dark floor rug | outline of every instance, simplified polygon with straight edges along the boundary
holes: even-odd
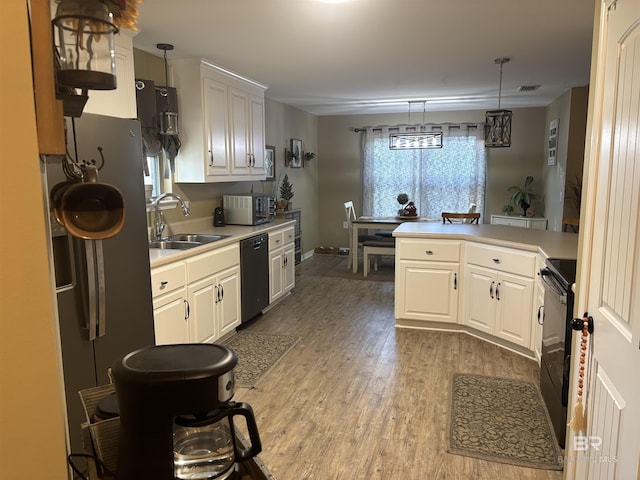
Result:
[[[449,453],[467,456],[497,462],[533,468],[553,470],[562,470],[562,453],[556,439],[550,420],[539,391],[535,383],[502,378],[457,373],[453,375],[451,404]]]
[[[234,370],[236,387],[252,387],[269,371],[275,366],[286,353],[296,345],[300,338],[293,336],[243,331],[222,343],[238,353],[238,364]]]
[[[374,272],[373,263],[366,279],[363,274],[363,268],[362,257],[361,254],[358,268],[358,272],[354,274],[352,270],[347,268],[348,256],[332,256],[337,260],[330,263],[331,267],[320,273],[321,276],[352,279],[357,280],[383,281],[392,282],[395,280],[395,258],[383,256],[379,261],[378,270]]]

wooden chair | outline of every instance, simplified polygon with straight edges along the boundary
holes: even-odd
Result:
[[[353,231],[352,220],[358,219],[352,201],[344,202],[346,219],[348,223],[349,235],[349,255],[347,265],[347,269],[351,269],[353,262],[353,249],[363,246],[364,242],[371,241],[378,241],[382,240],[382,236],[362,234],[358,236],[358,245],[352,245]]]
[[[568,232],[570,228],[573,233],[578,233],[579,231],[579,218],[571,217],[564,217],[562,221],[562,231],[564,232]]]
[[[480,217],[480,213],[462,213],[442,212],[442,220],[443,224],[448,222],[453,224],[452,219],[461,220],[461,223],[466,223],[470,224],[474,223],[478,225]]]

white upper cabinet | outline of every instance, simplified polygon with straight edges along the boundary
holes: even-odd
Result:
[[[265,180],[264,159],[264,98],[265,86],[218,67],[203,59],[177,59],[171,61],[173,82],[178,92],[179,114],[181,147],[176,160],[176,183],[196,183]]]
[[[115,55],[117,86],[116,90],[92,90],[88,91],[89,98],[82,113],[91,113],[123,118],[137,118],[137,112],[135,88],[135,77],[133,51],[133,37],[138,33],[125,29],[120,29],[119,33],[115,35]]]

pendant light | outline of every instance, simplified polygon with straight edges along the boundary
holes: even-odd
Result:
[[[392,150],[421,149],[443,148],[442,140],[443,136],[442,132],[426,132],[425,120],[426,108],[426,100],[420,101],[409,101],[409,126],[411,126],[411,103],[423,103],[423,120],[420,126],[420,132],[408,133],[393,133],[388,136],[390,141],[389,148]]]
[[[511,147],[511,133],[512,111],[501,109],[501,101],[502,79],[503,64],[509,62],[510,58],[497,58],[494,62],[500,65],[499,98],[498,99],[498,109],[494,110],[486,111],[485,134],[485,147]]]
[[[52,21],[55,28],[54,36],[56,40],[58,70],[57,75],[58,82],[61,86],[86,90],[112,90],[117,88],[117,81],[115,71],[115,58],[114,35],[120,30],[113,22],[113,16],[103,2],[99,0],[59,0],[55,16]]]
[[[169,100],[169,87],[168,74],[167,51],[175,49],[173,45],[165,43],[159,43],[155,46],[159,49],[164,51],[165,81],[165,90],[160,92],[165,98],[166,101],[165,106],[163,111],[159,113],[159,126],[161,135],[174,136],[178,136],[178,116],[177,112],[173,112],[170,107]]]

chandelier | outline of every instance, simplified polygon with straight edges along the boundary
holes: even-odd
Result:
[[[498,109],[494,110],[486,111],[485,132],[485,147],[511,147],[511,133],[512,111],[501,109],[502,72],[504,63],[508,63],[511,59],[507,58],[496,58],[495,63],[500,65],[499,95],[498,100]]]
[[[419,132],[407,133],[393,133],[389,135],[390,142],[389,147],[391,150],[412,149],[422,149],[443,148],[442,140],[443,136],[442,132],[427,132],[424,121],[426,112],[426,100],[420,101],[409,101],[409,128],[411,125],[411,103],[423,103],[423,120]]]

